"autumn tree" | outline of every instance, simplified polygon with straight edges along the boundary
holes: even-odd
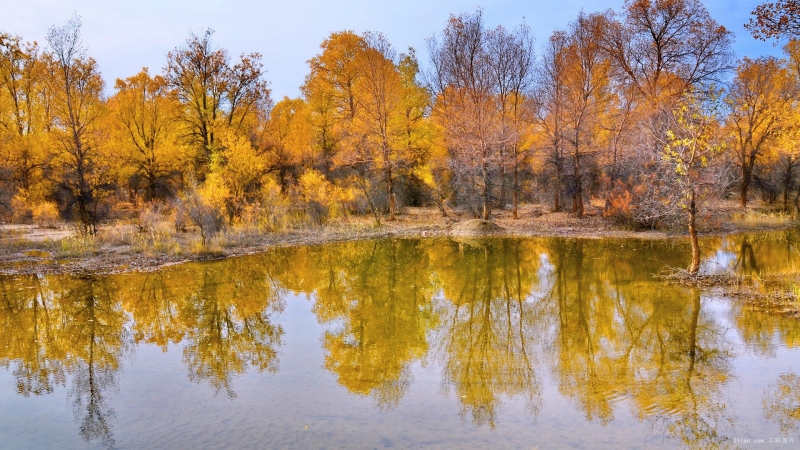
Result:
[[[704,92],[695,91],[685,96],[673,114],[673,119],[666,133],[663,158],[670,168],[674,168],[675,182],[681,200],[681,205],[688,213],[688,229],[693,257],[688,271],[693,275],[698,273],[700,265],[700,252],[696,221],[699,195],[704,183],[704,169],[708,166],[710,159],[722,151],[723,146],[719,141],[719,129],[718,93],[714,91]]]
[[[566,172],[565,137],[565,111],[566,93],[562,81],[565,77],[567,70],[566,52],[567,42],[566,35],[563,31],[554,33],[549,40],[538,69],[534,105],[537,122],[540,128],[542,136],[543,153],[546,163],[550,170],[553,181],[553,211],[559,211],[562,207],[561,194]]]
[[[426,148],[419,141],[419,135],[427,100],[416,83],[416,64],[412,55],[397,55],[385,36],[377,33],[365,33],[364,38],[366,46],[357,59],[362,75],[356,85],[356,114],[353,121],[351,146],[339,154],[338,162],[355,169],[363,187],[372,180],[366,180],[375,176],[378,186],[382,186],[388,206],[389,220],[394,220],[398,208],[397,186],[402,179],[407,180],[416,167],[424,161]],[[406,64],[401,71],[400,63]]]
[[[740,205],[746,207],[748,191],[752,181],[755,168],[773,147],[787,125],[787,115],[791,113],[794,104],[795,84],[783,64],[775,58],[762,58],[755,60],[745,58],[737,69],[737,74],[730,87],[726,102],[729,108],[727,124],[731,134],[731,151],[737,164],[741,169],[740,194]]]
[[[440,38],[434,37],[428,40],[432,66],[428,79],[429,87],[435,96],[434,117],[445,137],[455,180],[468,200],[476,200],[477,205],[470,201],[470,205],[485,220],[489,219],[494,190],[502,162],[500,149],[503,143],[502,113],[498,100],[498,79],[492,69],[492,58],[496,57],[489,48],[489,34],[483,25],[482,11],[469,15],[451,16]]]
[[[775,2],[759,4],[751,13],[752,16],[749,21],[745,26],[752,34],[756,39],[765,40],[773,38],[778,39],[784,38],[795,39],[800,33],[800,3],[796,0],[779,0]]]
[[[403,125],[397,118],[402,112],[400,105],[402,97],[400,77],[394,62],[396,56],[394,50],[383,35],[368,33],[363,37],[362,44],[353,61],[359,76],[350,87],[349,101],[351,106],[347,130],[343,130],[343,141],[346,147],[337,154],[334,164],[350,169],[365,197],[377,223],[380,223],[380,216],[373,191],[375,182],[373,175],[380,173],[381,182],[385,184],[389,208],[389,219],[394,220],[396,205],[395,187],[397,163],[396,159],[397,125]]]
[[[320,158],[315,145],[309,105],[301,98],[292,99],[285,97],[271,110],[269,118],[264,127],[262,147],[265,147],[265,155],[267,159],[268,170],[277,174],[282,191],[286,192],[291,182],[297,180],[303,168],[314,168]]]
[[[661,183],[670,178],[668,173],[662,173],[663,166],[659,163],[663,148],[663,137],[674,119],[673,110],[687,92],[706,89],[721,82],[732,64],[731,33],[713,19],[699,0],[627,0],[620,14],[604,13],[607,23],[600,43],[612,61],[614,91],[624,96],[622,116],[626,136],[614,135],[614,142],[626,142],[625,147],[613,147],[615,176],[623,186],[622,197],[629,197],[624,203],[625,216],[633,218],[633,222],[641,226],[655,226],[669,221],[672,210],[664,207],[660,199],[671,195],[671,186]]]
[[[132,172],[129,183],[134,190],[140,187],[144,189],[145,198],[149,200],[174,194],[176,190],[175,179],[180,171],[180,163],[182,159],[182,149],[173,130],[178,109],[177,101],[171,94],[165,79],[159,75],[151,76],[146,68],[136,75],[125,79],[118,79],[115,86],[117,94],[109,100],[110,108],[115,116],[118,126],[117,140],[123,154],[123,162]]]
[[[363,38],[350,31],[344,31],[331,34],[319,47],[323,50],[308,62],[311,69],[301,89],[311,111],[311,120],[314,130],[315,144],[323,159],[318,164],[322,172],[331,172],[334,157],[340,148],[340,143],[349,133],[348,129],[356,113],[355,84],[362,74],[356,57],[367,47]]]
[[[523,24],[511,32],[500,26],[489,32],[487,45],[490,54],[496,55],[489,61],[497,86],[497,95],[499,103],[503,142],[500,149],[502,162],[501,171],[500,202],[506,204],[506,171],[511,169],[512,211],[513,218],[518,218],[518,208],[520,189],[520,173],[529,154],[530,146],[528,142],[531,133],[530,126],[532,119],[529,108],[525,107],[534,79],[534,61],[533,38],[529,27]]]
[[[48,193],[43,185],[44,175],[48,165],[43,140],[52,123],[50,111],[50,86],[47,79],[49,55],[44,55],[36,43],[21,44],[21,38],[9,36],[0,40],[0,119],[0,140],[4,151],[2,155],[6,172],[8,187],[4,192],[9,196],[20,193],[26,202],[41,202]],[[0,204],[7,202],[9,198],[0,198]]]
[[[559,51],[558,55],[550,53],[545,58],[544,73],[546,77],[542,87],[541,104],[544,110],[540,115],[543,119],[545,129],[550,131],[553,161],[560,172],[560,177],[567,176],[568,188],[573,200],[573,210],[580,218],[584,211],[583,201],[586,171],[595,155],[602,134],[604,117],[610,105],[611,95],[609,87],[610,63],[599,44],[604,28],[603,18],[598,15],[587,16],[582,14],[571,25],[568,31],[554,33],[548,51]]]
[[[323,52],[309,61],[311,69],[303,88],[311,113],[311,121],[314,131],[317,151],[324,163],[316,165],[333,178],[348,180],[362,195],[378,224],[384,209],[388,210],[389,219],[393,220],[398,208],[397,191],[400,183],[409,179],[424,159],[426,150],[424,117],[428,101],[426,93],[416,82],[418,67],[413,53],[398,55],[385,37],[379,33],[369,33],[359,36],[349,31],[332,34],[321,46]]]
[[[227,50],[216,48],[212,41],[213,30],[207,29],[200,35],[191,34],[184,47],[176,48],[167,55],[167,63],[164,69],[167,83],[175,92],[182,106],[180,121],[183,126],[182,136],[185,142],[195,148],[195,169],[200,177],[204,176],[216,147],[216,139],[222,127],[232,128],[247,135],[256,122],[264,119],[271,105],[267,83],[264,79],[260,53],[241,54],[239,62],[231,65]]]
[[[86,56],[86,50],[80,39],[80,19],[76,15],[61,27],[52,27],[46,36],[53,55],[53,102],[55,153],[52,157],[57,173],[60,189],[66,193],[65,207],[75,207],[84,232],[90,234],[95,234],[98,218],[97,205],[104,193],[113,185],[107,159],[103,157],[103,135],[98,123],[105,107],[102,96],[104,85],[95,60]]]

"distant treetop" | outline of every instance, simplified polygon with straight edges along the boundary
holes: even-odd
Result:
[[[758,6],[751,12],[753,16],[745,26],[753,35],[757,39],[765,40],[773,38],[778,39],[784,38],[793,39],[800,36],[800,0],[780,0],[770,3],[765,3]]]

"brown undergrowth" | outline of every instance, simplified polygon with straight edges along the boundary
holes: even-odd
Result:
[[[182,262],[209,260],[261,252],[278,246],[305,245],[387,237],[427,237],[472,234],[490,234],[495,236],[603,238],[671,239],[683,236],[681,231],[632,231],[613,221],[603,217],[601,208],[597,206],[587,207],[587,214],[580,218],[569,212],[550,212],[546,204],[520,207],[519,219],[513,219],[511,211],[495,210],[492,222],[475,221],[468,211],[448,210],[445,216],[436,208],[405,208],[393,222],[384,220],[379,227],[370,216],[347,216],[327,221],[324,225],[301,223],[280,228],[259,226],[252,224],[236,224],[228,227],[204,242],[198,230],[189,226],[177,227],[174,220],[156,216],[145,216],[145,220],[121,220],[101,225],[95,237],[81,236],[75,228],[62,224],[58,227],[45,229],[34,225],[0,225],[0,273],[106,273],[153,269]],[[705,234],[722,234],[745,230],[773,230],[792,226],[796,222],[788,216],[766,212],[755,208],[744,211],[728,202],[714,205],[705,216],[700,217],[700,231]],[[757,214],[758,220],[746,219]]]
[[[713,288],[715,293],[740,300],[753,310],[797,318],[800,318],[800,274],[768,276],[762,277],[754,275],[740,275],[730,272],[717,274],[691,273],[686,269],[666,268],[655,276],[669,283],[674,283],[705,288]]]

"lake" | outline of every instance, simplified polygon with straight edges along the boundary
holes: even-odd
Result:
[[[667,283],[653,276],[666,267],[686,267],[690,261],[689,240],[593,240],[550,238],[391,239],[275,249],[263,254],[206,263],[188,263],[154,272],[103,276],[0,276],[0,448],[610,448],[796,447],[800,441],[800,320],[751,306],[717,288],[697,288]],[[735,271],[757,284],[760,277],[798,273],[800,233],[792,231],[701,239],[705,272]]]

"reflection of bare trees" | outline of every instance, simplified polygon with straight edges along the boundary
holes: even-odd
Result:
[[[647,273],[626,272],[626,267],[646,259],[642,253],[616,251],[614,264],[606,264],[588,256],[598,254],[598,243],[582,241],[555,241],[547,255],[553,266],[548,297],[558,325],[554,328],[553,369],[559,381],[559,389],[562,394],[573,399],[589,420],[599,419],[603,424],[612,421],[615,401],[629,397],[639,417],[664,427],[667,433],[682,440],[686,445],[696,448],[714,447],[726,443],[725,431],[732,423],[721,398],[720,388],[728,377],[730,353],[724,337],[724,329],[704,311],[699,291],[647,282]]]
[[[503,397],[525,396],[530,414],[537,415],[541,402],[541,383],[535,371],[535,352],[533,348],[538,340],[540,313],[528,298],[535,280],[538,261],[534,254],[532,259],[523,259],[523,243],[518,240],[494,240],[469,244],[443,243],[436,247],[440,266],[434,266],[443,284],[445,302],[437,356],[444,363],[443,386],[446,392],[451,384],[461,403],[461,417],[471,416],[474,423],[494,427]]]
[[[73,387],[70,393],[73,400],[73,408],[76,419],[79,423],[80,435],[88,442],[98,440],[106,447],[113,447],[115,443],[112,434],[113,422],[116,418],[114,410],[108,403],[107,393],[117,388],[116,371],[96,366],[94,362],[90,360],[81,365],[72,373],[73,379]]]
[[[749,275],[758,273],[759,267],[755,255],[754,249],[749,237],[745,236],[742,240],[740,246],[734,266],[734,270]]]
[[[762,402],[764,410],[764,414],[767,420],[778,422],[780,426],[781,433],[785,435],[791,432],[797,432],[800,428],[800,377],[792,371],[781,375],[763,392]]]
[[[113,447],[115,442],[112,435],[115,413],[108,402],[110,393],[117,389],[117,374],[123,354],[130,350],[131,338],[125,323],[125,315],[108,281],[87,277],[68,284],[60,294],[62,311],[65,325],[61,338],[67,345],[66,364],[72,377],[72,388],[70,392],[75,417],[79,424],[80,434],[87,442],[97,440],[107,447]]]

